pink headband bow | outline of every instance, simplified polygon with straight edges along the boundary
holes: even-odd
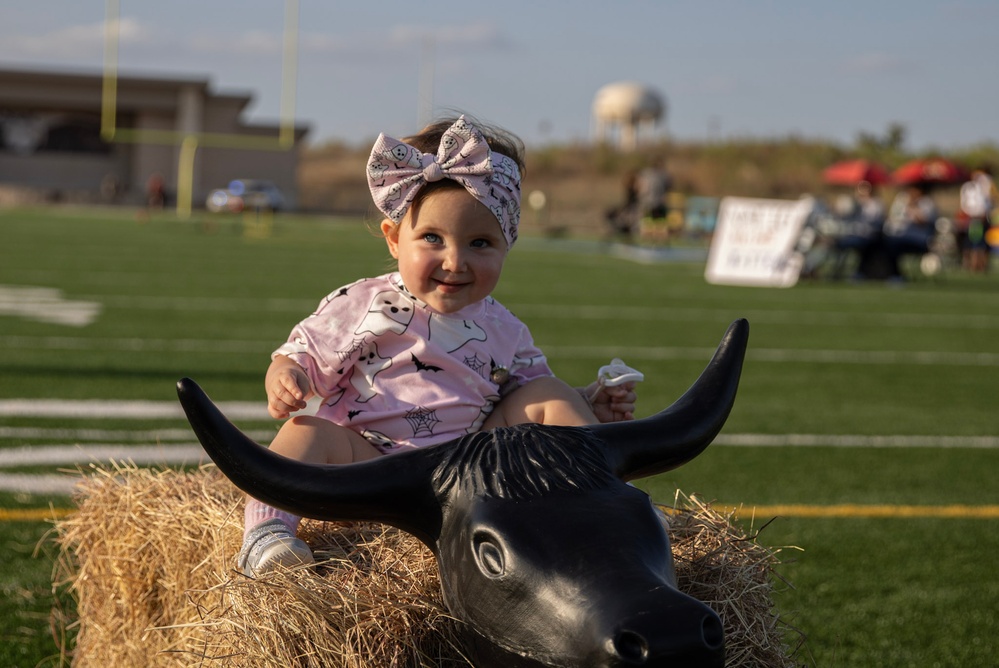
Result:
[[[379,210],[395,223],[399,223],[422,187],[427,183],[449,178],[458,182],[479,201],[489,208],[499,222],[509,248],[516,242],[520,211],[520,173],[516,162],[507,156],[492,151],[482,133],[462,116],[442,134],[437,156],[425,153],[401,141],[381,134],[372,149],[367,168],[368,183],[374,201]]]

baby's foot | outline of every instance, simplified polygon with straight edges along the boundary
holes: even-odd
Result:
[[[245,575],[254,577],[273,570],[278,566],[287,568],[314,563],[314,558],[311,550],[307,544],[296,536],[288,525],[277,519],[270,519],[253,528],[246,537],[238,557],[238,566]]]

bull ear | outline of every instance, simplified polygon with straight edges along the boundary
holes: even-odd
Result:
[[[673,469],[693,459],[707,447],[722,428],[734,404],[748,340],[749,324],[745,319],[739,319],[729,327],[713,357],[696,382],[672,405],[658,414],[640,420],[594,425],[589,428],[605,443],[608,458],[615,473],[623,480],[639,478]]]
[[[345,466],[308,464],[279,455],[258,444],[244,434],[224,416],[200,387],[192,380],[185,378],[178,382],[178,395],[190,423],[206,451],[221,471],[240,489],[267,504],[302,516],[324,520],[351,520],[383,522],[407,531],[432,547],[440,531],[441,512],[432,489],[432,474],[439,457],[434,448],[423,448]]]

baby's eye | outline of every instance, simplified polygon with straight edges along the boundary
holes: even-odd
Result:
[[[474,248],[488,248],[492,243],[487,239],[474,239],[470,245]]]
[[[424,241],[435,244],[441,242],[440,236],[434,233],[425,233],[423,236]]]

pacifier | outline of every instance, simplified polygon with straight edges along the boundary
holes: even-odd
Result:
[[[620,358],[613,358],[610,364],[601,367],[598,371],[598,381],[601,385],[610,387],[619,385],[631,381],[639,382],[644,380],[644,374],[628,366]]]

